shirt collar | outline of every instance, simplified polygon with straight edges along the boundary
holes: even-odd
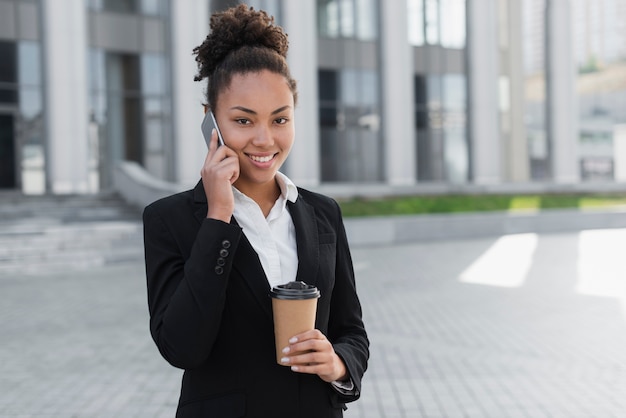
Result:
[[[298,191],[296,186],[287,176],[280,172],[276,172],[276,181],[280,188],[281,192],[281,196],[285,199],[293,203],[297,200],[298,195]]]
[[[298,191],[296,186],[287,176],[280,172],[277,172],[275,178],[281,192],[279,199],[282,199],[284,201],[289,201],[293,203],[297,200],[298,195]],[[243,200],[246,195],[241,192],[234,186],[232,186],[235,193],[235,199],[239,201]]]

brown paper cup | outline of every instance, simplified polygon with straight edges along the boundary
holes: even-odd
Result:
[[[290,282],[289,284],[274,287],[271,292],[274,322],[274,327],[276,351],[276,359],[277,363],[282,365],[280,360],[284,355],[281,350],[288,346],[290,338],[300,333],[314,329],[319,291],[313,286],[308,285],[303,282]]]

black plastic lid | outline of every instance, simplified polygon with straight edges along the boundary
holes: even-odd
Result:
[[[286,284],[273,287],[270,293],[271,297],[278,299],[289,300],[297,300],[319,298],[320,296],[320,292],[315,286],[309,285],[301,281],[293,281]]]

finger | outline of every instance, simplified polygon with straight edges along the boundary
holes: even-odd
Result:
[[[230,179],[230,183],[231,185],[235,183],[237,180],[239,176],[240,172],[239,168],[239,164],[237,163],[236,167],[233,171],[232,175]]]
[[[317,365],[306,365],[302,364],[304,365],[294,365],[290,367],[292,371],[305,374],[310,374],[317,375],[324,374],[324,371],[321,366]]]
[[[217,149],[218,148],[217,133],[215,128],[213,128],[211,132],[211,138],[209,144],[209,153],[211,153]]]
[[[329,355],[325,355],[318,353],[308,353],[289,358],[289,361],[283,362],[284,365],[290,366],[291,370],[295,372],[310,374],[314,374],[322,376],[331,374],[333,370],[333,366],[332,357]]]
[[[290,344],[293,344],[299,342],[313,339],[320,340],[325,340],[326,338],[324,334],[320,331],[316,329],[314,329],[297,335],[289,339]]]
[[[290,344],[282,349],[282,353],[289,357],[290,354],[309,351],[324,351],[328,350],[333,351],[332,346],[325,336],[321,331],[314,329],[316,330],[307,331],[292,337],[289,341]]]
[[[313,339],[309,339],[293,344],[291,344],[283,350],[283,353],[288,354],[307,352],[313,351],[314,352],[328,352],[333,351],[332,346],[327,340]]]
[[[289,357],[285,357],[281,359],[281,362],[292,365],[307,365],[322,364],[330,361],[331,357],[330,353],[326,352],[306,351],[308,352],[297,352],[293,355]]]

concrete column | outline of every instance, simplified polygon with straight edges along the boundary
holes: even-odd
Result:
[[[205,102],[206,81],[195,83],[194,78],[197,72],[197,65],[192,52],[193,48],[201,44],[209,33],[209,15],[208,0],[186,0],[184,1],[171,1],[171,34],[172,86],[174,146],[175,170],[175,181],[188,186],[195,184],[200,178],[200,171],[206,155],[207,149],[200,128],[204,115],[202,106]]]
[[[386,182],[391,185],[410,185],[416,183],[416,153],[413,64],[413,51],[408,39],[408,20],[406,14],[406,7],[398,7],[397,2],[381,2],[381,26],[380,35],[381,39],[380,58],[382,81],[382,121]]]
[[[578,156],[578,114],[576,101],[575,80],[576,64],[573,50],[572,11],[573,6],[571,0],[546,0],[546,57],[547,105],[547,129],[550,146],[552,174],[553,180],[558,183],[571,183],[576,182],[580,179]]]
[[[516,182],[529,181],[530,175],[530,168],[528,152],[528,144],[524,119],[526,110],[524,88],[525,81],[524,72],[522,36],[522,25],[523,13],[521,1],[506,1],[509,33],[508,40],[508,73],[510,81],[510,143],[508,149],[508,154],[505,159],[507,168],[507,180]]]
[[[85,193],[90,192],[88,164],[89,155],[88,142],[88,124],[87,35],[86,24],[87,14],[85,2],[73,0],[42,0],[42,18],[44,58],[43,72],[45,79],[44,90],[47,151],[47,189],[53,193],[62,194]]]
[[[498,85],[499,73],[498,56],[497,9],[496,0],[467,0],[467,13],[468,17],[467,32],[469,95],[470,136],[472,177],[474,183],[479,184],[499,183],[502,179],[501,144],[499,130],[498,99]]]
[[[306,0],[292,1],[282,1],[284,27],[289,36],[289,45],[288,60],[292,76],[298,82],[298,101],[295,114],[296,132],[295,142],[284,169],[285,173],[299,186],[314,186],[320,183],[320,139],[319,116],[318,83],[317,72],[318,68],[317,55],[316,0]]]

